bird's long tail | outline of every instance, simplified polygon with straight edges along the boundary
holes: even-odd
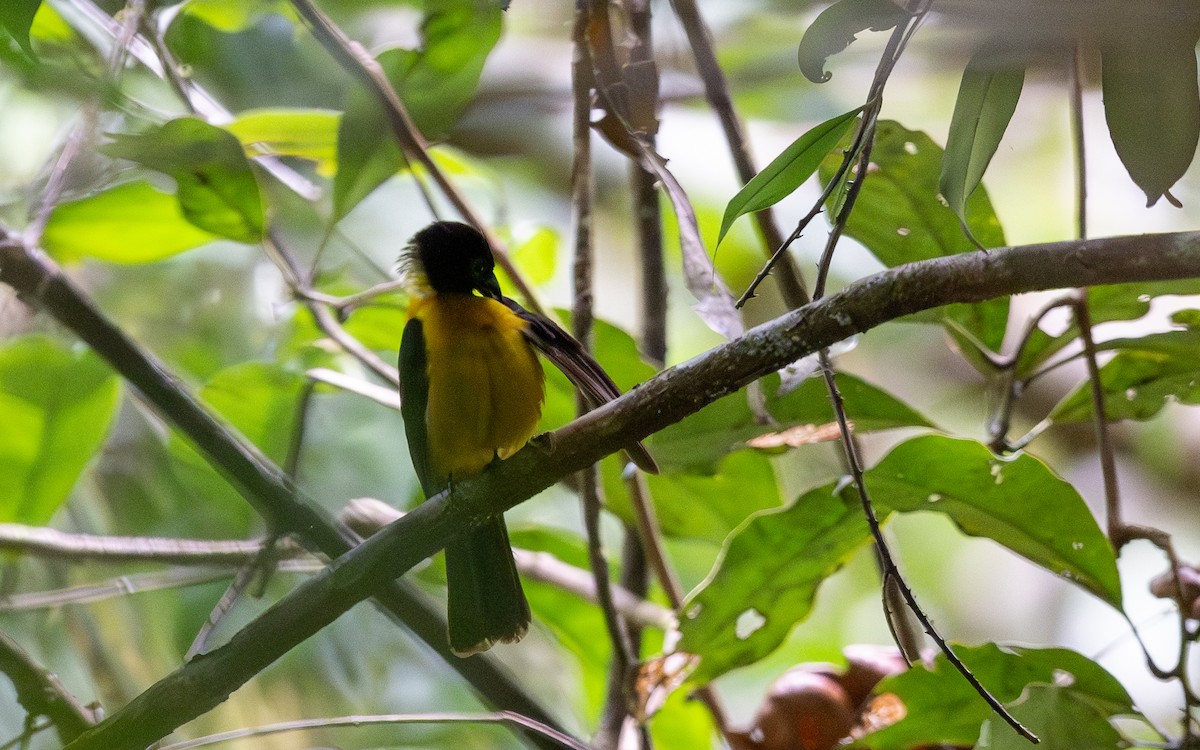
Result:
[[[530,610],[520,582],[503,518],[498,516],[446,545],[446,561],[448,600],[449,640],[452,651],[460,657],[484,651],[497,642],[516,642],[526,633],[530,620]]]

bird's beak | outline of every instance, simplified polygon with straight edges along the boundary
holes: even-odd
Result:
[[[501,290],[497,279],[494,273],[490,273],[477,284],[476,288],[483,296],[498,300],[501,300],[502,296]]]

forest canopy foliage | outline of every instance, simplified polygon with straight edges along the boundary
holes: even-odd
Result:
[[[7,559],[0,632],[0,741],[27,748],[185,748],[243,739],[242,747],[512,746],[907,750],[921,747],[1188,748],[1200,737],[1196,415],[1200,397],[1200,217],[1193,159],[1200,136],[1199,9],[1192,1],[842,0],[821,3],[477,0],[184,0],[5,0],[0,6],[0,537]],[[626,395],[584,415],[568,379],[549,366],[540,438],[435,498],[423,499],[406,453],[394,361],[411,302],[393,267],[407,238],[435,219],[461,219],[487,234],[505,293],[558,320],[588,346]],[[535,625],[525,641],[463,660],[448,652],[442,547],[456,534],[506,510]],[[618,449],[643,439],[662,471],[651,476],[626,465]]]

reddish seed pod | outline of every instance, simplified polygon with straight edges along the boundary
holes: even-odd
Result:
[[[886,677],[903,672],[909,667],[897,648],[867,644],[855,644],[844,647],[843,653],[847,661],[847,667],[844,673],[835,678],[846,691],[853,706],[860,706],[869,698],[877,684]]]
[[[828,750],[849,734],[855,719],[855,713],[847,693],[832,677],[798,666],[781,675],[771,686],[750,730],[741,734],[739,745],[757,750]]]

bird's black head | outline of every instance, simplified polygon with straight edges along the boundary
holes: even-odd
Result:
[[[486,239],[479,231],[464,223],[440,221],[432,224],[418,232],[412,239],[408,251],[413,253],[429,287],[435,292],[446,293],[469,294],[476,290],[485,296],[499,298],[501,293],[494,271],[494,258]]]

